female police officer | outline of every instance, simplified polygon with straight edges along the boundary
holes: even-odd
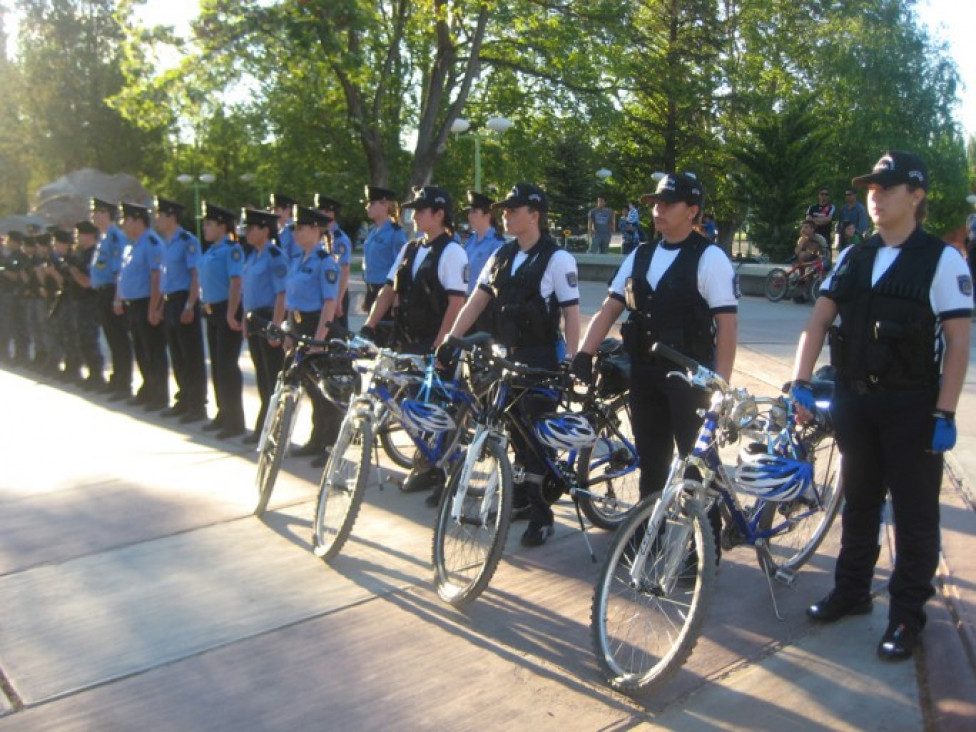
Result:
[[[296,206],[294,216],[295,223],[294,238],[303,255],[292,262],[286,282],[285,304],[291,327],[295,332],[322,340],[328,337],[329,326],[335,314],[339,287],[340,268],[334,257],[322,247],[322,238],[332,219],[317,209]],[[310,394],[313,406],[313,427],[311,436],[307,444],[292,451],[292,455],[302,457],[314,456],[313,466],[320,467],[327,461],[326,449],[334,444],[342,417],[341,412],[317,391]]]
[[[238,363],[242,341],[241,278],[243,265],[243,251],[240,245],[229,236],[235,228],[236,216],[230,209],[203,202],[203,235],[210,245],[199,261],[201,300],[207,319],[207,340],[211,363],[211,376],[214,388],[217,414],[212,422],[204,426],[204,430],[218,430],[217,437],[225,440],[245,433],[245,424],[242,396],[242,374]]]
[[[396,197],[394,192],[388,189],[374,186],[366,186],[367,203],[366,208],[367,216],[373,224],[366,237],[364,244],[364,274],[366,291],[363,309],[368,313],[384,284],[399,253],[407,242],[406,234],[394,218],[396,206]]]
[[[509,357],[527,365],[549,369],[557,369],[560,314],[565,320],[566,349],[569,356],[576,352],[580,328],[578,279],[575,259],[565,250],[560,249],[548,233],[547,217],[548,203],[546,195],[539,187],[529,183],[518,183],[510,192],[507,199],[495,205],[502,210],[506,231],[515,236],[515,240],[500,247],[483,267],[476,289],[452,326],[451,335],[464,336],[489,304],[493,304],[492,333],[496,340],[509,348]],[[544,544],[553,531],[553,513],[542,491],[546,467],[513,435],[513,446],[517,459],[524,470],[525,479],[514,487],[515,510],[529,518],[529,524],[521,539],[522,546],[532,547]],[[530,416],[549,410],[555,405],[542,400],[529,405]],[[447,354],[438,353],[443,362]]]
[[[868,209],[878,233],[841,254],[833,274],[826,279],[798,348],[791,397],[805,411],[814,407],[809,379],[827,333],[831,333],[830,356],[838,375],[833,410],[837,441],[843,455],[841,477],[845,495],[841,544],[832,592],[806,611],[813,620],[830,623],[846,615],[863,614],[871,611],[870,583],[879,554],[878,535],[886,491],[891,493],[895,528],[895,565],[889,585],[889,622],[876,653],[891,661],[911,657],[925,622],[924,604],[933,593],[932,582],[939,555],[939,500],[944,452],[955,444],[954,413],[968,366],[973,283],[963,258],[954,249],[922,229],[929,178],[926,166],[915,154],[893,151],[884,154],[871,173],[852,180],[855,185],[868,188]],[[839,327],[830,327],[839,314]]]

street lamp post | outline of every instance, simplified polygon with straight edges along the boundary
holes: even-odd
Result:
[[[475,173],[474,188],[475,192],[481,192],[481,132],[479,128],[473,128],[468,120],[461,118],[456,118],[451,126],[451,132],[455,134],[470,132],[474,138],[475,146]],[[503,117],[492,117],[485,124],[486,128],[499,134],[503,133],[512,127],[514,123]]]
[[[196,235],[198,240],[202,241],[201,224],[201,213],[200,208],[201,204],[200,193],[201,189],[216,181],[214,174],[204,173],[195,178],[188,174],[181,174],[177,176],[177,181],[184,185],[190,186],[194,192],[194,215],[196,226]]]

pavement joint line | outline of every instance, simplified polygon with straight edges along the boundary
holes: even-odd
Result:
[[[10,713],[14,713],[25,707],[23,700],[1,667],[0,669],[0,690],[6,697],[10,703],[11,709]],[[0,713],[0,717],[6,716]]]

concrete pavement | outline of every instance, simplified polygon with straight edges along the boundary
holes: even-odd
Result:
[[[891,558],[883,553],[875,613],[822,628],[806,623],[802,608],[829,589],[837,530],[791,588],[775,588],[785,622],[774,619],[765,581],[747,547],[726,553],[703,635],[687,666],[667,687],[636,701],[605,688],[589,648],[589,604],[597,569],[588,559],[569,505],[560,505],[556,537],[539,550],[523,550],[513,530],[505,558],[488,591],[463,614],[446,606],[432,593],[429,562],[432,514],[420,496],[372,487],[350,543],[331,568],[310,554],[310,529],[318,476],[304,460],[289,459],[264,521],[248,516],[254,470],[252,452],[129,408],[35,382],[26,375],[0,371],[4,434],[0,491],[0,730],[209,729],[372,729],[392,725],[405,729],[786,729],[965,729],[976,716],[976,689],[972,663],[976,517],[967,493],[976,429],[972,421],[976,376],[971,374],[960,410],[960,440],[943,498],[944,559],[921,655],[914,663],[890,664],[875,659],[874,648],[885,625],[884,585]],[[744,298],[736,382],[766,395],[788,377],[794,342],[809,308]],[[592,313],[602,296],[602,287],[584,282],[584,312]],[[247,414],[257,412],[253,388],[248,388]],[[599,555],[608,537],[591,535]]]

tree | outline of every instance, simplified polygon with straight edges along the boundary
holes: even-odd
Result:
[[[23,142],[26,135],[25,127],[19,113],[16,95],[10,94],[0,106],[0,170],[4,171],[0,179],[0,215],[23,212],[27,209],[27,189],[29,164]],[[9,90],[19,88],[20,84],[17,68],[8,60],[4,20],[5,10],[0,4],[0,88]]]

